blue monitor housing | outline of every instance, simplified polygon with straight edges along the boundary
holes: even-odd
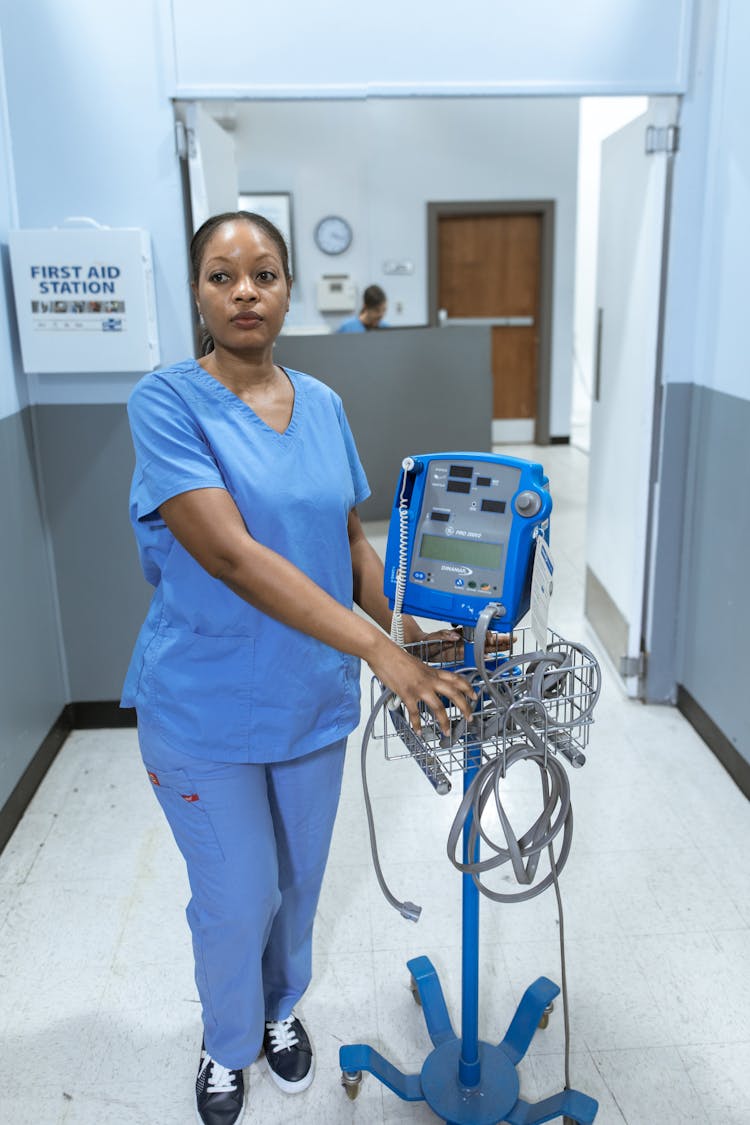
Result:
[[[497,603],[502,627],[512,629],[529,610],[535,538],[540,534],[549,540],[549,517],[552,505],[547,478],[540,464],[502,455],[472,452],[452,452],[417,455],[405,459],[394,500],[386,552],[384,590],[392,609],[395,603],[400,562],[404,589],[402,611],[419,616],[473,627],[487,602]]]

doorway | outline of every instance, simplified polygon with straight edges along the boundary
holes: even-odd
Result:
[[[487,325],[491,331],[493,398],[493,442],[550,442],[549,414],[551,289],[554,228],[554,201],[495,201],[470,203],[428,203],[428,227],[429,310],[431,322],[448,328],[452,325]]]

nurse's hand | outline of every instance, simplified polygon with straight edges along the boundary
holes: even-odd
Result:
[[[429,632],[424,631],[412,620],[410,627],[404,629],[404,640],[408,644],[420,643],[419,655],[424,660],[442,660],[446,662],[459,663],[464,659],[463,631],[461,626]],[[485,652],[495,652],[509,650],[513,635],[489,631],[486,633]]]
[[[376,654],[368,661],[375,675],[400,698],[408,714],[412,727],[418,734],[421,730],[420,702],[427,706],[435,718],[441,730],[447,737],[450,733],[450,720],[443,701],[445,697],[455,705],[466,719],[470,720],[476,696],[468,681],[460,675],[432,667],[406,652],[384,636]]]

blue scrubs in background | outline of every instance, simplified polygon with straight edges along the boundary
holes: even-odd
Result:
[[[357,315],[344,321],[335,331],[340,334],[357,334],[380,329],[388,328],[391,326],[384,321],[380,322],[376,329],[367,329]]]
[[[131,514],[144,574],[156,588],[129,665],[121,705],[137,709],[141,750],[152,784],[188,866],[192,895],[188,909],[208,1054],[234,1070],[253,1062],[261,1046],[264,1022],[287,1017],[310,980],[312,927],[339,797],[345,740],[359,720],[359,661],[263,614],[209,575],[174,538],[159,515],[159,505],[184,491],[208,487],[228,490],[254,539],[289,559],[342,605],[352,606],[352,571],[347,522],[350,510],[370,493],[340,398],[320,381],[288,369],[295,396],[291,421],[282,435],[265,424],[243,401],[191,359],[141,378],[127,405],[137,458],[131,493]]]

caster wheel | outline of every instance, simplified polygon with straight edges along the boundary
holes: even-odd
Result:
[[[577,1125],[577,1123],[571,1118],[567,1116],[563,1118],[563,1125]]]
[[[422,1002],[417,983],[415,979],[412,974],[410,981],[410,989],[412,993],[414,999],[417,1005],[421,1007],[422,1006]]]
[[[549,1017],[554,1008],[554,1003],[550,1002],[545,1008],[538,1025],[539,1029],[546,1029],[549,1023]]]
[[[352,1101],[356,1099],[359,1093],[363,1078],[362,1071],[351,1072],[342,1071],[341,1076],[341,1084],[344,1088],[348,1098]]]

